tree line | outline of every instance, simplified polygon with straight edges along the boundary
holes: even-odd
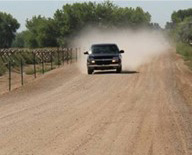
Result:
[[[166,24],[166,28],[168,31],[170,35],[174,40],[176,45],[176,49],[177,53],[181,54],[183,57],[185,61],[185,65],[186,64],[192,69],[192,31],[192,9],[190,8],[191,9],[180,10],[173,12],[171,18],[171,22],[170,22]]]
[[[19,33],[15,33],[19,27],[19,23],[9,14],[4,13],[0,13],[0,25],[1,31],[0,38],[0,47],[10,47],[11,45],[14,47],[27,47],[31,48],[42,47],[46,47],[67,46],[71,38],[75,36],[80,30],[89,25],[89,26],[94,25],[93,26],[105,28],[116,27],[127,27],[134,28],[141,27],[160,28],[157,23],[151,23],[151,15],[147,12],[143,11],[143,9],[139,7],[135,8],[127,7],[120,7],[116,5],[109,1],[107,1],[100,3],[90,2],[76,3],[63,5],[62,9],[57,9],[52,18],[47,18],[40,15],[32,17],[32,19],[26,19],[26,30]],[[12,24],[12,27],[9,27],[10,23]]]
[[[184,43],[188,43],[192,42],[192,8],[189,9],[174,11],[171,16],[171,22],[167,22],[166,27],[166,29],[170,31],[171,34],[174,38],[177,43],[179,41]]]

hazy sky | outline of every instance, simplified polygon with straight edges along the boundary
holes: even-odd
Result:
[[[21,25],[19,31],[25,30],[25,22],[27,18],[30,19],[35,15],[40,15],[48,17],[53,17],[54,13],[57,9],[61,9],[64,4],[68,3],[79,2],[78,0],[64,1],[55,1],[51,0],[47,1],[15,1],[17,0],[11,1],[2,1],[0,0],[0,11],[2,12],[6,12],[12,14],[13,17],[16,18]],[[172,12],[181,9],[192,8],[192,1],[173,1],[175,0],[169,1],[165,0],[161,1],[142,1],[138,0],[134,1],[119,1],[117,0],[112,2],[122,7],[126,7],[126,6],[134,8],[138,6],[143,8],[145,10],[143,11],[148,11],[152,16],[152,22],[156,22],[158,23],[162,26],[164,26],[167,21],[170,21],[171,16]],[[89,0],[84,0],[87,1]],[[99,0],[94,0],[97,1]]]

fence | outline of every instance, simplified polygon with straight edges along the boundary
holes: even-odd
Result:
[[[42,48],[40,49],[0,49],[0,93],[3,92],[7,90],[11,91],[14,88],[18,87],[18,85],[24,85],[25,82],[29,81],[34,78],[37,78],[40,74],[44,74],[48,71],[52,70],[61,66],[61,65],[68,64],[72,63],[77,61],[80,50],[79,48]]]

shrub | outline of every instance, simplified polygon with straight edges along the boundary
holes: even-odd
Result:
[[[186,63],[191,69],[192,67],[192,47],[188,44],[180,42],[179,44],[178,42],[176,47],[177,53],[181,54],[183,56],[185,61],[189,61]]]

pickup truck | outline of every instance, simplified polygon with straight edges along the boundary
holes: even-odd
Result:
[[[115,69],[117,73],[120,73],[122,70],[122,58],[121,53],[125,53],[124,52],[123,50],[119,50],[118,46],[115,44],[93,44],[90,49],[90,51],[87,51],[83,53],[88,55],[87,60],[87,72],[88,74],[92,74],[94,71],[95,70],[108,70]]]

